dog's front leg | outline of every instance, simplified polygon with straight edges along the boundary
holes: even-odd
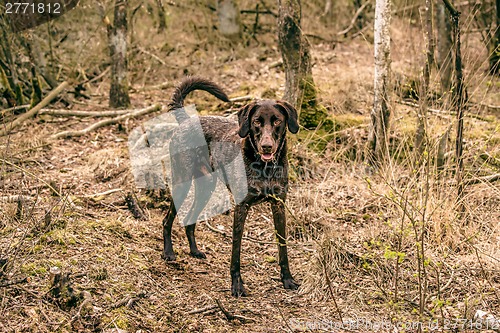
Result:
[[[231,290],[233,296],[237,297],[242,296],[246,296],[246,292],[243,286],[243,282],[241,277],[240,266],[240,262],[241,244],[244,225],[247,215],[249,207],[246,203],[241,203],[235,207],[234,212],[233,232],[232,245],[232,250],[230,272],[232,281],[232,285]]]
[[[276,235],[278,241],[279,255],[279,263],[281,270],[281,278],[283,285],[285,289],[289,289],[296,290],[299,286],[297,282],[295,282],[290,272],[288,260],[287,250],[286,243],[286,222],[285,207],[283,201],[279,200],[272,200],[271,205]]]

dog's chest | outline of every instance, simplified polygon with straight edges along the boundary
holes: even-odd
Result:
[[[286,194],[288,181],[288,176],[285,168],[281,166],[274,166],[271,168],[266,168],[252,169],[251,167],[247,174],[248,190],[250,195],[255,197],[262,198],[275,196],[280,197],[284,196]]]

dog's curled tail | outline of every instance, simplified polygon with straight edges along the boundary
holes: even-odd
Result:
[[[176,88],[173,94],[172,99],[169,105],[169,109],[174,112],[176,119],[179,124],[185,120],[189,119],[189,116],[184,109],[184,101],[187,95],[191,92],[197,90],[202,90],[207,92],[211,94],[221,100],[225,102],[230,102],[229,98],[223,90],[218,85],[211,81],[200,77],[193,76],[185,79]]]

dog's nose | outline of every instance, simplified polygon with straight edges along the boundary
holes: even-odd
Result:
[[[271,142],[263,142],[261,146],[264,153],[271,153],[272,151],[273,146]]]

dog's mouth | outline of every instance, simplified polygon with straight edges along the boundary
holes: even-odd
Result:
[[[273,161],[274,159],[274,153],[261,153],[260,156],[262,160],[262,161],[267,162]]]

